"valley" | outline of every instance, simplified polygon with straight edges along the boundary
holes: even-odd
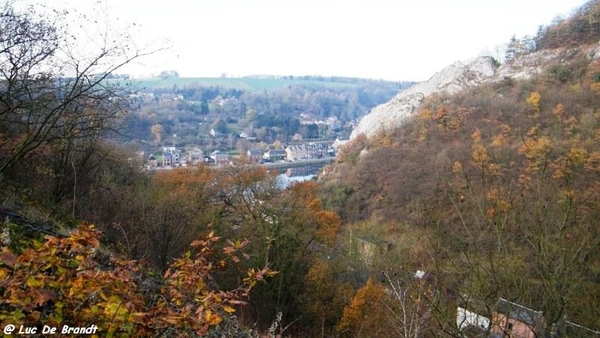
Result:
[[[0,102],[0,328],[7,335],[14,327],[37,333],[52,327],[93,328],[103,336],[208,337],[499,337],[600,338],[600,1],[589,1],[570,16],[540,28],[536,36],[510,39],[503,57],[484,56],[452,64],[434,73],[426,82],[390,81],[332,76],[263,75],[211,78],[180,77],[176,70],[165,70],[150,78],[133,78],[118,66],[137,62],[144,52],[131,53],[121,39],[94,44],[95,58],[76,54],[75,40],[58,29],[62,12],[54,22],[7,5],[0,16]]]

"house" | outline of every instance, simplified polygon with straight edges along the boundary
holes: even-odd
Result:
[[[291,145],[285,148],[286,156],[289,161],[294,161],[308,159],[313,159],[320,158],[327,155],[327,148],[323,144],[317,143],[311,143],[308,144]]]
[[[309,159],[320,158],[326,155],[327,149],[323,144],[319,143],[311,143],[306,145],[305,146],[308,160]]]
[[[202,150],[198,147],[193,147],[192,149],[188,150],[187,155],[187,160],[192,163],[196,164],[197,163],[203,162],[204,154]]]
[[[304,145],[289,145],[289,146],[285,148],[286,156],[287,160],[290,161],[295,161],[305,159],[307,155]]]
[[[170,153],[163,153],[162,160],[162,166],[165,167],[169,167],[173,165],[173,155]]]
[[[226,100],[220,95],[217,95],[211,102],[219,106],[224,106]]]
[[[225,152],[216,150],[211,153],[211,158],[217,166],[226,166],[230,164],[230,156],[228,152]]]
[[[553,324],[552,328],[551,337],[567,337],[590,338],[600,338],[600,331],[590,329],[581,325],[576,324],[572,322],[563,320],[559,320],[557,323]]]
[[[326,122],[327,125],[333,130],[337,130],[341,129],[342,125],[341,121],[338,120],[337,117],[329,117]]]
[[[336,138],[336,139],[331,146],[334,150],[337,150],[341,147],[348,143],[349,141],[350,140],[346,139],[343,140],[339,138]]]
[[[259,163],[261,160],[263,154],[261,150],[257,149],[251,149],[247,151],[247,159],[249,163]]]
[[[154,168],[158,166],[158,162],[156,156],[153,154],[151,154],[148,158],[147,164],[149,168]]]
[[[369,266],[373,265],[375,259],[382,255],[384,253],[391,250],[392,244],[386,241],[378,239],[374,237],[370,236],[357,237],[357,249],[360,257],[362,261],[365,265]]]
[[[545,337],[545,320],[542,312],[531,309],[502,298],[500,298],[496,304],[492,314],[492,319],[491,338],[532,338]]]
[[[489,330],[491,322],[489,318],[476,312],[471,311],[465,308],[458,306],[457,309],[457,316],[456,320],[457,326],[461,331],[465,332],[469,332],[475,335],[475,332],[479,333],[479,335],[484,335]]]
[[[176,152],[171,154],[172,156],[172,166],[181,166],[181,156],[179,152]]]
[[[287,155],[285,150],[281,149],[275,149],[273,150],[269,150],[262,155],[263,159],[268,162],[274,162],[278,161],[285,160]]]
[[[328,146],[326,150],[326,155],[329,157],[335,157],[336,155],[336,151],[332,146]]]
[[[546,332],[546,323],[542,311],[537,311],[507,300],[502,298],[499,299],[492,310],[492,316],[491,320],[483,315],[489,311],[483,302],[463,296],[463,301],[457,306],[457,327],[469,337],[515,338],[537,338],[541,337],[552,338],[572,337],[585,338],[600,338],[600,332],[566,320],[560,320],[552,325],[549,333]]]
[[[215,163],[213,158],[210,156],[207,155],[203,156],[203,162],[206,164],[213,164]]]
[[[486,337],[491,327],[491,320],[489,314],[489,307],[484,302],[472,298],[467,295],[463,295],[457,298],[459,300],[456,311],[456,327],[468,337]]]

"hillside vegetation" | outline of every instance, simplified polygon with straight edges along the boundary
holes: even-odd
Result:
[[[554,48],[563,53],[562,62],[545,65],[546,71],[527,80],[518,81],[508,78],[500,82],[481,85],[454,95],[434,95],[427,98],[414,118],[402,126],[372,138],[359,137],[349,145],[323,183],[326,204],[339,212],[349,232],[371,234],[398,245],[388,253],[378,268],[394,270],[427,271],[435,278],[434,291],[426,301],[432,312],[436,328],[457,337],[456,319],[445,305],[449,298],[468,308],[479,304],[480,312],[491,318],[495,303],[502,298],[543,312],[549,332],[552,324],[567,319],[592,328],[600,329],[600,280],[600,234],[598,225],[600,194],[600,63],[579,49],[587,42],[597,40],[598,2],[591,2],[570,19],[545,29],[538,38],[541,48]]]
[[[8,335],[11,327],[26,327],[28,335],[39,335],[44,325],[62,330],[65,325],[78,329],[77,334],[89,329],[100,336],[148,337],[256,336],[277,319],[292,322],[303,307],[299,300],[306,271],[311,262],[312,242],[328,243],[334,240],[340,225],[338,215],[324,209],[316,195],[316,184],[308,182],[283,191],[278,187],[275,174],[260,168],[240,166],[216,171],[204,166],[152,173],[144,170],[134,153],[110,141],[120,132],[128,107],[129,92],[118,83],[107,81],[120,67],[152,51],[135,50],[129,36],[109,30],[99,37],[95,47],[82,50],[68,34],[69,13],[56,13],[50,21],[32,7],[23,12],[13,8],[11,2],[0,8],[0,199],[0,328]],[[255,330],[242,327],[242,323],[255,326]],[[76,50],[88,53],[84,55],[68,53]]]
[[[600,60],[581,47],[600,38],[600,2],[592,1],[571,17],[539,31],[536,49],[552,48],[563,57],[540,74],[521,81],[508,77],[450,95],[442,94],[427,96],[416,114],[404,124],[372,138],[356,137],[320,179],[281,189],[275,172],[245,164],[215,170],[202,164],[171,170],[145,171],[133,152],[113,143],[129,116],[131,92],[107,80],[121,67],[146,53],[134,50],[128,37],[118,33],[114,44],[100,40],[85,58],[63,53],[80,49],[65,33],[66,12],[51,20],[4,5],[0,13],[0,161],[0,329],[14,325],[40,331],[43,325],[97,329],[100,336],[155,337],[464,337],[517,336],[495,316],[501,304],[512,302],[528,313],[543,314],[528,328],[538,337],[598,337],[600,320]],[[212,89],[181,88],[177,94],[200,105],[185,106],[175,95],[164,105],[152,95],[149,99],[166,114],[202,114],[202,96]],[[358,94],[323,92],[324,100],[308,95],[316,108],[343,104],[346,95],[355,96],[355,107],[361,106]],[[488,325],[462,326],[457,317],[459,307],[495,321]],[[260,121],[256,111],[244,107],[233,89],[231,101],[240,117]],[[280,109],[264,95],[247,95],[267,109]],[[292,87],[281,91],[299,102],[307,88]],[[508,61],[518,65],[519,54],[532,52],[524,49]],[[213,114],[228,115],[217,102]],[[291,115],[303,110],[289,105]]]

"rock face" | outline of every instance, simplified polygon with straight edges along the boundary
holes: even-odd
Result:
[[[386,128],[392,128],[396,127],[405,121],[418,107],[426,96],[438,92],[445,92],[451,94],[461,90],[481,83],[484,79],[494,75],[498,66],[492,57],[481,57],[468,64],[457,62],[443,69],[434,75],[427,81],[419,83],[400,93],[386,103],[373,108],[371,112],[362,119],[351,135],[351,139],[362,133],[369,137]]]
[[[457,62],[441,70],[426,81],[416,84],[408,89],[401,92],[389,101],[372,109],[370,113],[364,116],[351,134],[350,140],[361,134],[371,137],[383,130],[396,128],[403,123],[415,112],[425,97],[435,93],[443,93],[452,94],[482,83],[502,80],[506,78],[525,79],[543,71],[549,64],[560,62],[576,53],[583,52],[591,58],[600,56],[600,45],[564,50],[545,50],[525,55],[501,66],[491,57],[487,56],[478,58],[469,63]]]

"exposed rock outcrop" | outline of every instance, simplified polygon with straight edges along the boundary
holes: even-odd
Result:
[[[417,84],[401,92],[389,101],[374,108],[366,115],[362,119],[352,133],[350,140],[361,134],[371,137],[384,129],[394,129],[406,121],[417,109],[425,97],[435,93],[443,93],[452,94],[483,83],[503,80],[507,78],[520,79],[526,79],[543,71],[550,64],[560,62],[571,57],[575,53],[583,52],[591,58],[598,58],[600,54],[600,45],[595,45],[580,48],[545,50],[524,55],[500,66],[493,58],[488,56],[476,58],[472,62],[466,63],[457,62],[439,71],[428,80]]]
[[[426,96],[438,92],[454,93],[468,87],[476,85],[481,82],[486,78],[494,75],[498,66],[492,57],[481,57],[468,64],[457,62],[443,69],[434,75],[427,81],[421,82],[398,94],[390,101],[376,107],[362,119],[351,135],[351,139],[362,133],[369,137],[385,128],[393,128],[399,125],[416,110]]]

